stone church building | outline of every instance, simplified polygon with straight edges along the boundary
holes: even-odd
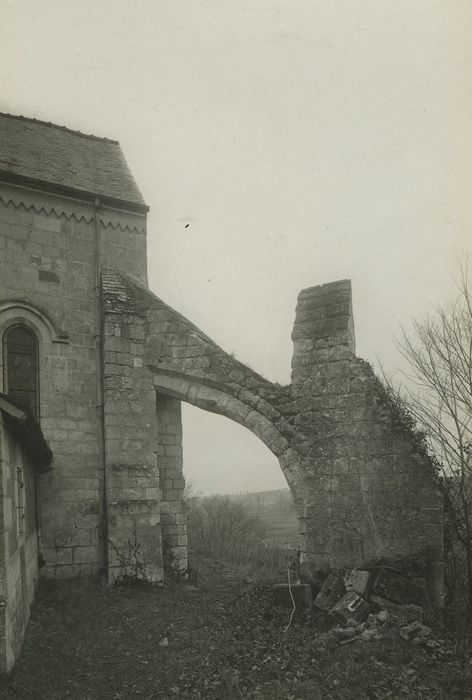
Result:
[[[277,457],[291,491],[298,516],[302,556],[322,567],[361,566],[379,557],[411,557],[425,562],[432,597],[442,602],[443,513],[427,455],[396,412],[368,364],[356,356],[350,282],[345,280],[306,289],[299,294],[293,331],[292,384],[285,386],[273,384],[223,351],[198,328],[150,292],[147,285],[146,222],[148,208],[130,172],[118,143],[33,119],[0,114],[0,459],[2,491],[0,514],[4,534],[0,550],[0,665],[9,669],[20,648],[38,575],[59,578],[103,574],[111,581],[126,574],[161,583],[166,569],[187,568],[187,518],[183,495],[181,401],[234,419],[257,435]]]

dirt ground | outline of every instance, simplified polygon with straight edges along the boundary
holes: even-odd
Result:
[[[323,617],[296,616],[286,632],[291,610],[274,607],[268,587],[256,582],[246,570],[230,570],[221,564],[206,562],[192,580],[160,588],[144,585],[111,588],[91,581],[41,582],[21,655],[12,674],[0,681],[0,698],[124,700],[128,698],[197,699],[263,698],[277,700],[420,698],[427,700],[472,697],[471,668],[455,643],[437,632],[432,636],[439,642],[432,648],[415,646],[393,633],[386,639],[339,646],[326,631],[330,623]]]

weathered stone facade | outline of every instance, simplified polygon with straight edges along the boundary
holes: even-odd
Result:
[[[355,355],[350,283],[345,280],[300,292],[293,335],[292,383],[286,387],[273,384],[223,351],[211,339],[146,289],[146,207],[127,169],[118,144],[25,119],[23,131],[15,120],[9,142],[0,143],[11,166],[0,174],[0,338],[16,323],[34,330],[39,346],[40,424],[54,454],[53,470],[41,478],[40,505],[46,576],[74,576],[105,571],[110,581],[125,574],[162,582],[165,566],[184,570],[188,564],[180,405],[182,400],[237,421],[257,435],[277,457],[294,499],[299,522],[302,553],[319,567],[359,566],[374,558],[420,558],[430,567],[430,582],[437,603],[442,595],[442,508],[427,459],[397,416],[368,365]],[[11,139],[28,140],[29,147],[11,155]],[[35,151],[35,136],[49,148]],[[70,154],[76,154],[77,163],[69,164]],[[8,129],[11,118],[2,116]],[[17,165],[26,152],[28,160]]]
[[[29,120],[24,121],[0,115],[0,159],[13,163],[12,172],[0,170],[0,339],[15,324],[25,325],[36,334],[39,345],[40,422],[54,455],[54,468],[42,478],[41,493],[42,541],[46,562],[42,575],[61,577],[94,574],[104,569],[106,544],[104,501],[103,423],[101,405],[101,310],[99,272],[102,263],[124,270],[146,284],[146,205],[138,203],[119,202],[104,194],[95,163],[106,166],[105,157],[97,158],[96,149],[119,150],[117,144]],[[89,168],[96,192],[83,191],[90,186],[85,182],[86,162],[82,174],[73,175],[79,170],[79,163],[69,163],[76,152],[78,161],[89,148],[93,148]],[[7,391],[2,352],[0,353],[0,391]],[[33,177],[20,176],[20,166]]]

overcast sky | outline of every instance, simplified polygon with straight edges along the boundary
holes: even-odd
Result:
[[[291,334],[297,293],[304,287],[343,278],[352,279],[358,355],[392,369],[400,362],[392,340],[399,328],[451,296],[457,260],[471,251],[472,95],[472,2],[453,0],[0,0],[0,110],[66,125],[81,131],[118,139],[151,211],[149,218],[149,277],[152,290],[198,325],[226,349],[274,381],[290,382]],[[276,489],[285,484],[275,459],[253,435],[228,420],[186,406],[184,413],[186,475],[201,492]]]

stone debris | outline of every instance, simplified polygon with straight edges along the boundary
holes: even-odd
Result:
[[[360,640],[367,642],[373,640],[379,640],[383,638],[383,634],[384,628],[387,628],[387,622],[390,616],[384,610],[377,614],[369,613],[364,621],[347,627],[336,627],[331,630],[331,634],[341,645]]]
[[[430,604],[424,579],[412,578],[402,575],[402,571],[384,566],[340,571],[320,572],[306,564],[300,571],[300,578],[305,582],[290,585],[281,583],[273,587],[276,603],[293,607],[290,588],[295,602],[296,610],[312,610],[316,615],[316,610],[329,615],[336,624],[327,634],[333,644],[345,645],[360,640],[364,642],[378,641],[384,638],[396,636],[416,645],[434,646],[435,642],[430,639],[432,628],[424,624],[425,612],[430,611]]]
[[[407,622],[419,621],[423,621],[425,610],[421,606],[410,604],[405,604],[399,605],[373,594],[370,597],[370,602],[378,607],[395,614],[398,618],[403,619]]]
[[[382,609],[378,614],[377,617],[378,621],[383,624],[383,623],[387,621],[388,617],[388,613],[387,610]]]
[[[413,622],[412,624],[400,627],[400,636],[407,641],[410,640],[417,644],[421,644],[432,632],[431,628],[419,622]]]
[[[319,609],[325,611],[329,611],[333,606],[346,593],[342,577],[331,573],[328,574],[317,595],[314,601],[314,605]]]
[[[426,590],[412,580],[393,572],[388,569],[381,569],[378,574],[373,583],[373,593],[398,604],[414,604],[423,607],[427,607],[429,602]]]
[[[359,596],[366,597],[368,596],[368,590],[371,577],[370,572],[361,570],[352,569],[347,571],[344,577],[344,584],[347,592],[352,591],[356,592]]]
[[[332,630],[334,634],[340,641],[344,641],[355,637],[357,633],[355,627],[347,627],[345,628],[339,627]]]
[[[369,609],[369,604],[354,591],[350,591],[333,606],[329,612],[332,617],[337,621],[345,625],[356,625],[362,622],[367,616]]]

